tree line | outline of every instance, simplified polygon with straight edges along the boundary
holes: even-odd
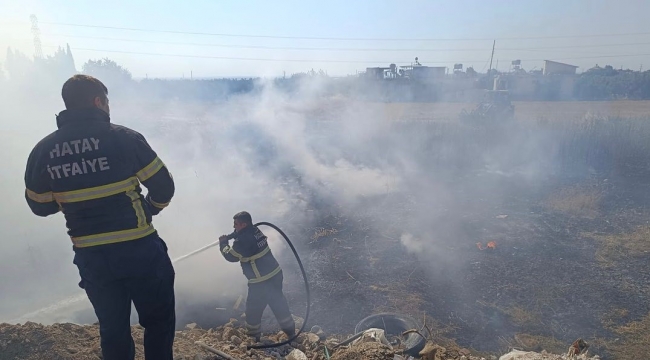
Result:
[[[109,88],[115,96],[126,96],[136,93],[141,96],[169,99],[205,101],[223,99],[233,95],[254,91],[259,86],[260,78],[189,80],[191,79],[146,79],[134,80],[130,71],[112,60],[105,58],[85,62],[81,68],[81,73],[92,75],[101,79]],[[49,92],[61,85],[68,78],[78,72],[69,46],[59,49],[49,56],[31,59],[18,51],[8,49],[5,62],[0,65],[0,87],[10,91],[29,91],[31,95]],[[627,99],[634,100],[650,100],[650,71],[639,71],[616,69],[608,65],[604,67],[596,66],[576,76],[572,99],[585,101]],[[310,71],[276,79],[272,82],[277,88],[286,91],[298,91],[303,80],[315,78],[325,80],[324,84],[330,85],[331,91],[349,92],[351,88],[361,93],[367,84],[361,78],[348,78],[336,83],[324,71]],[[548,87],[534,100],[561,100],[558,96],[549,93],[558,92],[552,87]],[[490,85],[495,74],[476,74],[477,81]],[[427,91],[427,87],[415,82],[413,86],[419,91]],[[436,89],[435,84],[429,91],[443,93],[445,89]]]

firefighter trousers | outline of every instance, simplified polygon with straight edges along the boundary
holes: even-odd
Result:
[[[295,332],[295,323],[289,308],[287,300],[283,293],[283,273],[281,272],[269,279],[263,282],[248,285],[248,292],[245,311],[247,332],[249,336],[258,337],[261,335],[261,322],[263,313],[267,305],[270,307],[281,328],[287,335],[292,336]]]
[[[146,360],[172,360],[175,329],[175,307],[174,284],[175,273],[164,241],[155,233],[142,239],[107,245],[77,249],[74,262],[77,266],[82,280],[79,285],[85,290],[99,320],[102,354],[104,360],[134,360],[135,348],[130,326],[131,305],[132,301],[138,314],[139,323],[144,327],[144,351]]]

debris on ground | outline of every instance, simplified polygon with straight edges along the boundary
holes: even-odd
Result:
[[[352,345],[357,345],[361,343],[368,342],[377,342],[381,343],[386,346],[392,350],[392,347],[385,336],[385,332],[383,329],[371,328],[372,329],[365,330],[361,336],[361,337],[353,341]]]
[[[319,326],[311,327],[315,332],[303,333],[290,345],[266,349],[248,349],[247,346],[254,344],[254,340],[246,335],[244,327],[239,320],[231,319],[228,323],[217,328],[201,329],[197,324],[190,324],[180,331],[176,332],[174,352],[174,360],[210,360],[224,358],[215,354],[222,353],[239,360],[248,359],[269,360],[280,359],[303,360],[375,360],[414,359],[402,353],[404,348],[393,336],[387,337],[383,330],[373,329],[365,331],[353,341],[345,342],[350,336],[335,336],[325,337]],[[28,322],[21,325],[0,324],[0,360],[35,360],[47,358],[49,360],[101,360],[99,329],[98,325],[80,325],[68,323],[45,325]],[[485,358],[472,355],[469,350],[453,346],[444,347],[429,341],[420,353],[420,358],[426,360],[485,360]],[[500,360],[598,360],[597,356],[588,358],[586,354],[572,356],[516,351],[501,356]],[[144,360],[143,347],[143,339],[144,329],[139,324],[131,327],[136,347],[136,360]],[[288,337],[281,331],[276,334],[263,336],[261,342],[267,344],[285,341]],[[584,351],[584,344],[577,342],[571,345],[577,350]]]
[[[518,350],[514,350],[500,357],[499,360],[598,360],[601,358],[596,355],[591,357],[586,354],[576,355],[558,355],[550,354],[544,351],[540,353],[523,351]]]

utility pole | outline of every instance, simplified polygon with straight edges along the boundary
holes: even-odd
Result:
[[[491,72],[493,59],[495,47],[496,40],[494,40],[493,43],[493,47],[491,56],[489,69],[488,73],[490,73]]]

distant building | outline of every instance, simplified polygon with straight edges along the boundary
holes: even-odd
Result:
[[[366,69],[365,75],[367,78],[380,79],[384,79],[385,75],[385,72],[391,68],[381,67],[369,67],[367,68]]]
[[[545,60],[544,63],[543,75],[575,75],[578,67],[573,65],[547,60]]]

